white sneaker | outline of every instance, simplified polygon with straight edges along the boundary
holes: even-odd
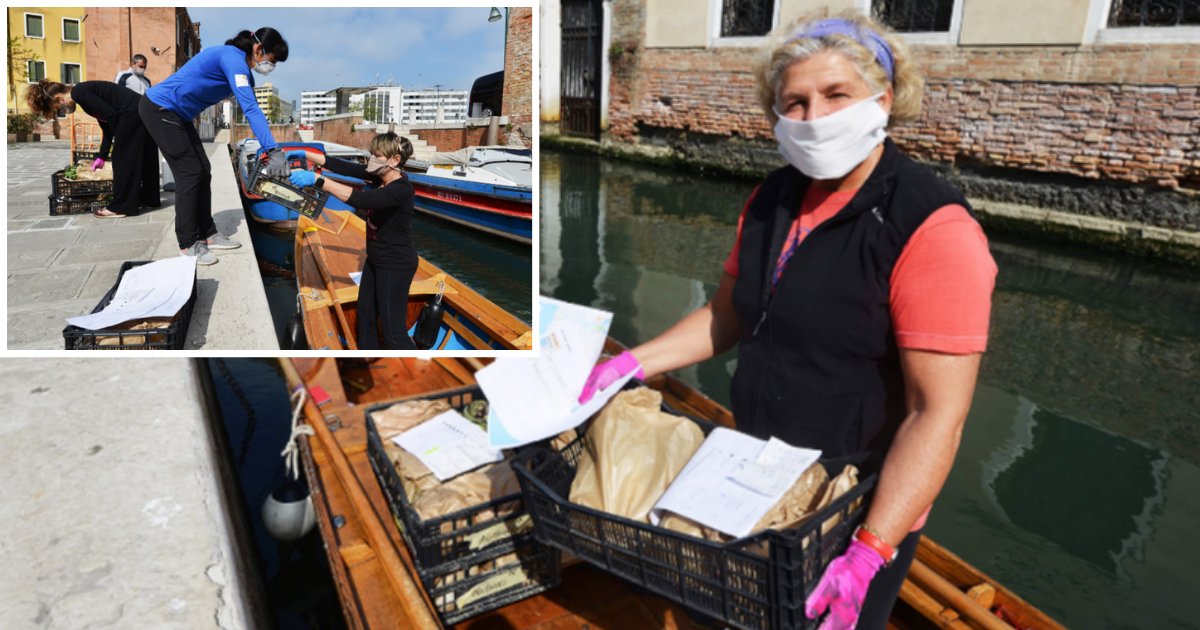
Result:
[[[207,244],[203,241],[197,241],[189,247],[181,251],[181,255],[186,256],[193,256],[197,258],[197,264],[202,265],[210,265],[214,264],[218,261],[216,257],[209,249]]]

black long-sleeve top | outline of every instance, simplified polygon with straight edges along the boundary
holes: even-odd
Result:
[[[138,117],[138,104],[142,96],[113,82],[102,81],[87,81],[76,84],[71,91],[71,97],[80,108],[98,120],[103,133],[102,141],[99,150],[99,157],[108,160],[114,134],[119,121],[126,116]]]
[[[368,190],[353,190],[346,203],[354,208],[364,210],[367,229],[367,256],[373,265],[390,268],[415,268],[419,261],[412,237],[412,219],[414,212],[415,191],[407,176],[401,172],[402,177],[386,185]],[[380,180],[367,172],[363,165],[327,156],[324,168],[338,174],[370,181],[378,185]]]

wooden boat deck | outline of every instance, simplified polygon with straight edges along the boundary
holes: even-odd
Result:
[[[486,359],[387,359],[377,360],[281,359],[291,387],[301,383],[322,386],[333,400],[319,409],[309,400],[304,413],[318,434],[301,449],[322,534],[349,628],[399,627],[426,630],[441,627],[433,607],[420,585],[412,560],[394,524],[367,457],[363,409],[373,403],[451,389],[474,383],[473,373]],[[621,630],[705,628],[678,606],[662,598],[635,589],[620,580],[582,563],[563,569],[563,586],[458,624],[461,629],[587,630],[612,628]],[[923,538],[914,571],[907,580],[889,626],[900,630],[923,628],[1062,628],[1057,623],[929,540]],[[727,410],[674,378],[657,378],[651,382],[675,409],[728,424],[732,419]],[[987,610],[998,606],[1011,626]]]
[[[357,349],[354,336],[358,287],[349,274],[361,270],[365,259],[365,222],[351,211],[326,210],[313,220],[302,216],[297,225],[294,256],[300,307],[303,312],[305,334],[312,349]],[[454,311],[445,315],[444,322],[477,349],[491,347],[471,326],[487,332],[506,349],[529,349],[531,345],[530,327],[422,257],[410,289],[408,325],[413,325],[423,303],[444,289],[444,301]]]

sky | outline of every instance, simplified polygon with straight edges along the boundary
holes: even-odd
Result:
[[[372,8],[316,9],[187,8],[192,21],[200,23],[201,44],[204,48],[221,45],[241,30],[253,30],[268,25],[278,30],[289,43],[289,60],[278,64],[269,76],[254,75],[258,86],[268,82],[277,87],[282,99],[300,104],[300,91],[327,90],[342,86],[365,86],[392,82],[407,89],[431,88],[440,83],[443,90],[469,90],[475,78],[504,69],[504,21],[488,22],[489,8]]]

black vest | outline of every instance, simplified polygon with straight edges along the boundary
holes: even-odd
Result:
[[[906,412],[903,382],[889,308],[890,273],[909,238],[934,211],[950,203],[970,208],[963,196],[927,169],[908,159],[888,138],[881,160],[849,204],[816,228],[797,246],[772,295],[771,282],[781,250],[811,180],[789,165],[768,175],[744,217],[733,302],[742,327],[738,349],[738,362],[732,385],[733,412],[739,429],[761,438],[774,436],[796,446],[818,448],[831,458],[870,450],[877,467]]]

